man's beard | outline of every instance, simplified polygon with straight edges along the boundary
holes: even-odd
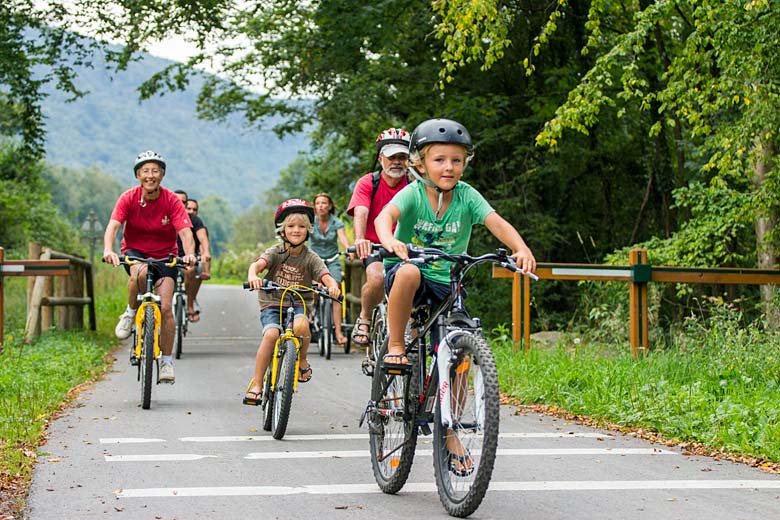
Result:
[[[405,169],[401,168],[399,168],[394,170],[390,168],[385,168],[384,171],[386,174],[392,178],[398,178],[402,177],[405,173]]]

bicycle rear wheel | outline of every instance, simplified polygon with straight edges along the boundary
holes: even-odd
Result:
[[[176,293],[174,297],[174,303],[173,301],[175,323],[174,350],[175,358],[180,359],[182,353],[184,332],[185,308],[186,303],[182,294]]]
[[[275,439],[282,439],[286,431],[290,412],[294,389],[294,382],[297,376],[296,371],[296,350],[295,345],[292,341],[288,340],[282,343],[279,348],[279,371],[274,394],[272,426],[272,434]]]
[[[141,332],[142,343],[141,348],[141,359],[139,360],[141,387],[141,401],[143,410],[150,408],[152,386],[154,355],[155,326],[154,309],[152,306],[147,306],[144,310],[143,330]]]
[[[458,517],[467,517],[478,508],[487,490],[494,466],[499,428],[499,398],[497,374],[494,359],[488,346],[483,339],[471,334],[465,334],[458,337],[452,346],[452,362],[449,368],[450,412],[444,410],[440,399],[436,402],[434,428],[434,465],[438,494],[443,505],[450,515]],[[450,427],[442,425],[448,414],[452,422]],[[439,358],[438,363],[449,363],[450,359]]]
[[[388,375],[377,365],[372,380],[371,400],[375,407],[368,414],[369,441],[372,466],[376,482],[384,493],[393,494],[398,492],[404,485],[410,473],[417,441],[417,430],[414,411],[416,403],[409,393],[416,380],[416,366],[403,375]],[[382,346],[381,354],[387,353],[387,339]]]
[[[271,367],[269,364],[264,377],[262,399],[261,403],[263,412],[263,429],[266,431],[272,431],[272,424],[274,405],[274,394],[271,390]]]

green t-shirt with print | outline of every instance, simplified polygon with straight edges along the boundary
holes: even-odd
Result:
[[[495,210],[478,191],[463,181],[458,182],[453,191],[453,198],[446,212],[437,219],[426,195],[425,184],[418,180],[407,186],[389,202],[400,210],[400,215],[395,232],[395,237],[402,242],[424,247],[433,247],[455,254],[461,254],[467,251],[473,224],[483,224],[487,216]],[[444,260],[438,260],[421,266],[422,275],[433,282],[448,284],[450,280],[449,273],[452,262]],[[400,260],[394,258],[385,260],[386,267]]]

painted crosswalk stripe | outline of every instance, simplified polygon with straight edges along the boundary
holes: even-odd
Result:
[[[157,462],[180,461],[190,461],[199,460],[207,458],[217,458],[217,455],[183,454],[131,454],[127,455],[105,455],[105,462]]]
[[[151,438],[100,438],[99,440],[100,444],[114,444],[137,443],[154,443],[167,442],[163,439]]]
[[[651,448],[574,448],[570,449],[497,449],[497,456],[552,456],[577,455],[678,455],[673,451]],[[245,458],[250,460],[265,459],[335,458],[347,458],[370,457],[370,452],[366,450],[343,450],[341,451],[303,451],[281,452],[257,452],[248,454]],[[432,450],[418,450],[414,451],[416,456],[432,456]]]
[[[767,480],[656,480],[634,481],[534,481],[508,482],[490,482],[489,492],[512,491],[599,491],[622,490],[685,490],[732,489],[741,490],[780,489],[780,479]],[[369,484],[346,484],[299,486],[295,487],[279,486],[194,487],[166,488],[141,488],[120,490],[115,494],[119,498],[186,497],[201,496],[273,496],[306,494],[323,495],[377,494],[382,492],[375,483]],[[436,485],[432,483],[409,483],[404,486],[402,493],[436,493]]]
[[[511,439],[524,438],[600,438],[609,439],[614,438],[608,434],[585,432],[508,432],[499,434],[499,438]],[[275,441],[271,435],[257,435],[255,436],[214,436],[184,437],[178,438],[182,442],[234,442]],[[330,440],[368,440],[368,434],[311,434],[307,435],[285,435],[284,441],[307,441]]]

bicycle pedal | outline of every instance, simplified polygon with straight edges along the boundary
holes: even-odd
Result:
[[[418,424],[419,430],[423,435],[427,436],[432,434],[431,428],[427,422],[425,422],[421,424]]]
[[[380,366],[381,370],[386,374],[391,375],[404,375],[410,371],[412,367],[411,363],[407,364],[402,364],[382,362]]]
[[[131,366],[138,366],[139,364],[139,359],[135,354],[131,354],[130,358],[130,362]]]
[[[370,377],[373,377],[374,371],[374,362],[370,360],[366,359],[365,358],[362,362],[361,367],[363,374]]]

